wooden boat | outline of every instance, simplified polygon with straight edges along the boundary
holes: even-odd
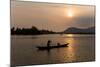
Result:
[[[68,47],[68,45],[69,43],[65,44],[64,44],[57,46],[59,45],[55,46],[48,46],[50,47],[46,46],[38,46],[36,47],[40,50],[49,50],[55,48],[57,48]]]

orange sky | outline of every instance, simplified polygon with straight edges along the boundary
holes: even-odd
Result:
[[[77,27],[84,28],[94,26],[95,14],[95,6],[90,6],[74,5],[60,4],[40,3],[28,2],[24,2],[12,1],[11,4],[11,26],[14,27],[12,26],[17,27],[28,27],[35,26],[39,29],[46,29],[54,31],[62,31],[70,27]]]

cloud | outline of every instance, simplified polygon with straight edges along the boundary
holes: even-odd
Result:
[[[88,27],[89,26],[90,27],[95,25],[95,17],[93,16],[83,16],[85,17],[81,16],[74,19],[74,24],[78,26],[79,27]]]

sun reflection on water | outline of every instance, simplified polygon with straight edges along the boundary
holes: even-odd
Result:
[[[67,34],[66,36],[71,37],[75,36],[72,34]]]
[[[69,43],[68,48],[66,50],[67,55],[66,56],[66,60],[70,60],[68,61],[72,62],[76,60],[75,55],[76,51],[75,53],[74,43],[75,45],[75,40],[73,36],[75,35],[72,34],[67,34],[69,35],[65,35],[71,38],[65,38],[65,42],[68,43]]]

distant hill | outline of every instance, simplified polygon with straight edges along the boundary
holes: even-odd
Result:
[[[95,34],[95,27],[93,27],[82,29],[74,27],[71,27],[62,32],[55,32],[47,30],[40,30],[38,29],[34,26],[30,27],[32,28],[14,28],[16,27],[11,28],[11,35],[34,35],[47,34]]]
[[[79,34],[95,34],[95,27],[93,27],[82,29],[74,27],[71,27],[67,29],[62,33],[66,33]]]

